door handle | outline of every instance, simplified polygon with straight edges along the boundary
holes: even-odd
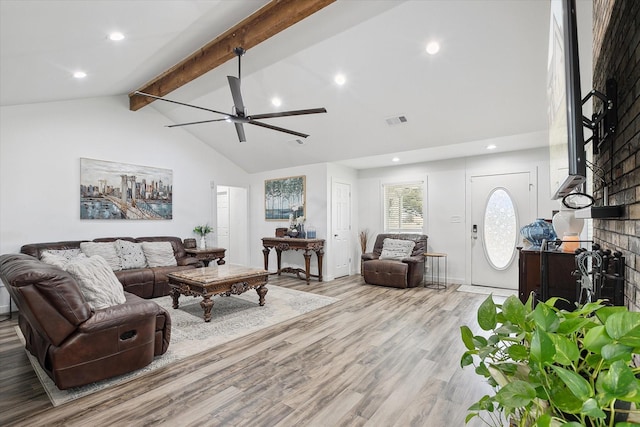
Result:
[[[478,231],[478,227],[475,223],[472,227],[472,239],[476,240],[478,238],[477,235]]]

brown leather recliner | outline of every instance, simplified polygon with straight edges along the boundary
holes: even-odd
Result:
[[[171,330],[171,321],[169,313],[152,301],[143,299],[125,291],[126,302],[93,312],[85,300],[75,279],[68,273],[56,267],[44,263],[31,256],[22,254],[7,254],[0,256],[0,275],[19,310],[19,326],[26,340],[26,347],[38,360],[40,365],[60,389],[80,386],[140,369],[152,362],[154,356],[163,354],[168,348]]]
[[[361,258],[363,262],[362,266],[365,283],[400,288],[417,287],[423,282],[424,266],[424,253],[427,252],[427,244],[428,236],[421,234],[398,234],[384,233],[377,236],[372,252],[363,254]],[[411,240],[415,242],[415,246],[410,256],[401,260],[397,260],[379,259],[382,251],[384,239],[386,238],[406,240]]]

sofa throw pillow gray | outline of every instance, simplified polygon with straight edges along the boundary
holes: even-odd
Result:
[[[41,254],[41,258],[46,253],[55,255],[64,258],[68,261],[75,258],[82,253],[80,248],[73,248],[69,249],[50,249],[44,250]]]
[[[58,251],[43,251],[40,259],[41,261],[59,268],[65,270],[68,263],[75,259],[80,258],[87,258],[78,248],[76,255],[72,257],[68,257],[63,255],[57,254]]]
[[[404,258],[411,256],[413,250],[415,245],[415,241],[408,240],[385,238],[383,242],[383,247],[381,252],[380,259],[386,259],[401,260]]]
[[[113,242],[83,242],[79,245],[81,250],[87,257],[91,257],[95,255],[99,255],[105,259],[113,271],[117,271],[122,270],[120,259],[117,253]]]
[[[66,271],[70,273],[76,280],[85,299],[93,310],[97,310],[124,303],[126,300],[122,285],[116,277],[111,267],[104,258],[98,255],[95,255],[88,258],[77,258],[69,262],[66,267]]]
[[[169,242],[142,242],[142,248],[146,258],[148,266],[151,267],[176,266],[177,262],[173,250],[172,244]]]
[[[114,243],[118,255],[120,259],[120,263],[123,270],[147,267],[147,261],[141,245],[140,243],[131,242],[126,240],[117,239]]]

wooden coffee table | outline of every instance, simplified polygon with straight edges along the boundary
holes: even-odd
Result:
[[[211,311],[214,304],[211,297],[217,295],[239,295],[250,289],[255,289],[259,297],[259,305],[264,307],[267,290],[266,286],[269,273],[265,270],[230,264],[186,270],[167,274],[169,280],[170,294],[173,299],[173,309],[179,308],[179,295],[201,296],[203,299],[200,304],[204,311],[204,321],[208,323],[211,319]]]

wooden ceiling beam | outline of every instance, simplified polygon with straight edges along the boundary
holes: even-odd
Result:
[[[143,92],[162,97],[208,72],[235,57],[234,47],[242,47],[248,50],[325,7],[337,0],[274,0],[269,3],[207,44],[191,55],[137,90]],[[130,102],[130,110],[135,111],[154,101],[155,99],[139,95],[135,95],[135,91],[129,94]]]

